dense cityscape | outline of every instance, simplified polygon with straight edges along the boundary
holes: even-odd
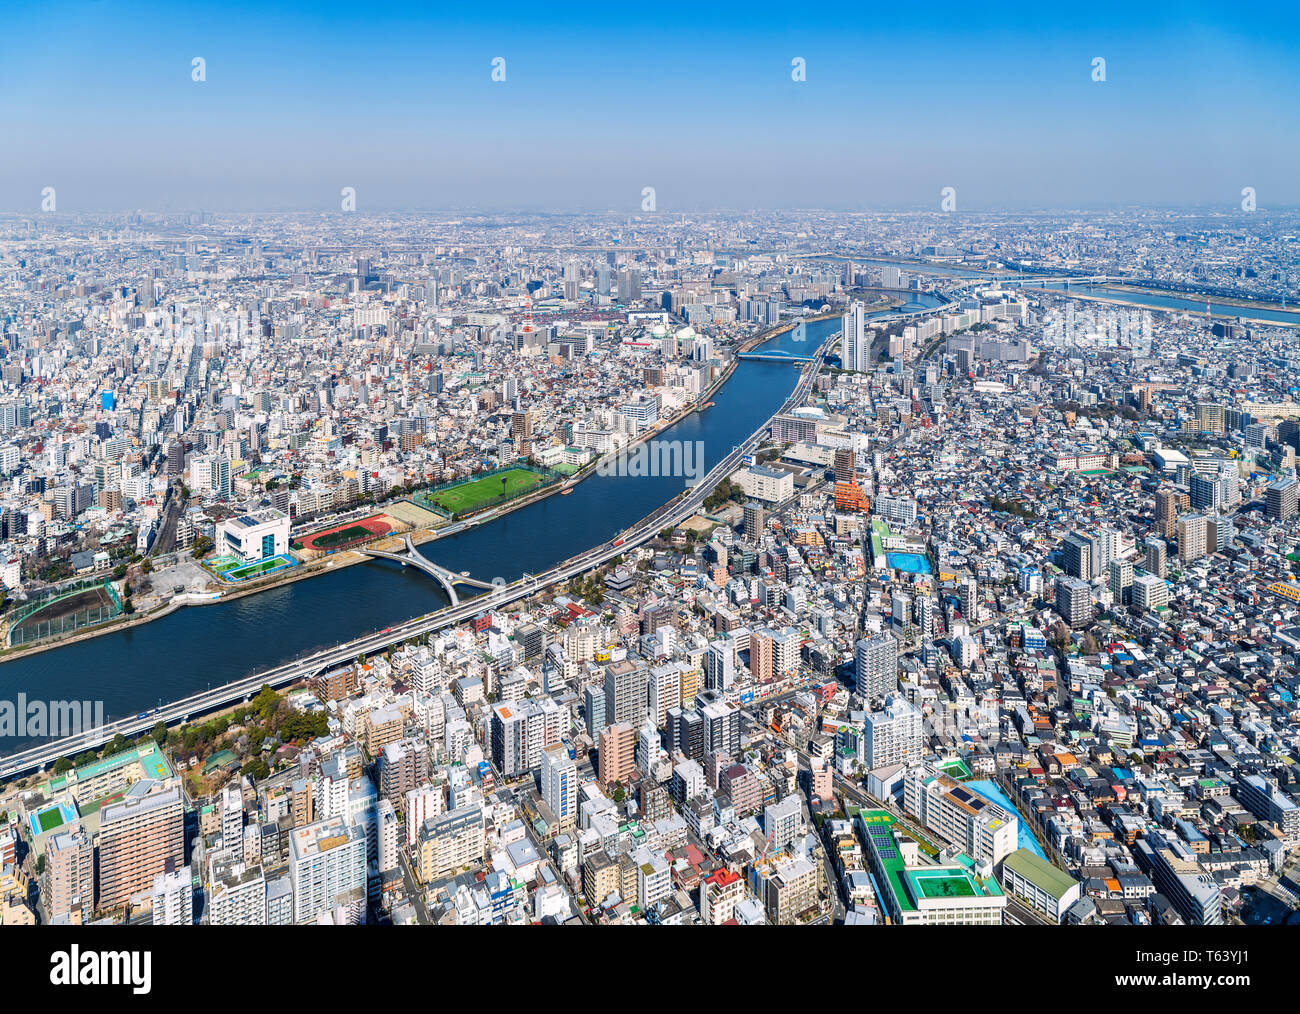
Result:
[[[1193,210],[971,214],[831,212],[579,214],[72,214],[0,217],[0,578],[6,595],[0,621],[0,923],[30,924],[1279,925],[1299,919],[1296,692],[1300,686],[1300,532],[1298,528],[1300,220],[1294,213]],[[122,676],[101,684],[85,677],[96,657]]]

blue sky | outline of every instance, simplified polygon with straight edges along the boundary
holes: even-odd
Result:
[[[356,186],[359,209],[463,207],[638,210],[642,186],[655,186],[659,210],[729,207],[934,208],[942,186],[956,186],[961,209],[1201,203],[1236,208],[1242,186],[1256,187],[1260,209],[1300,203],[1300,49],[1284,6],[1091,4],[1075,12],[1053,4],[901,5],[511,4],[161,4],[58,0],[0,14],[0,210],[35,210],[42,186],[56,186],[60,209],[336,209],[341,186]],[[506,82],[491,81],[492,59],[506,58]],[[792,58],[807,62],[807,81],[791,81]],[[1106,82],[1090,79],[1095,56],[1106,59]],[[206,81],[191,81],[191,60],[206,60]]]

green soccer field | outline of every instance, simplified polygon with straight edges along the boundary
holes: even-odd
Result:
[[[311,541],[313,549],[330,549],[351,542],[366,538],[375,533],[362,525],[354,525],[334,532],[330,532],[324,535],[318,536]]]
[[[538,485],[543,481],[543,477],[526,469],[512,469],[505,472],[484,477],[447,490],[430,494],[429,501],[454,514],[465,513],[502,500]]]
[[[58,806],[40,813],[39,818],[39,824],[42,832],[46,833],[60,826],[65,822]]]

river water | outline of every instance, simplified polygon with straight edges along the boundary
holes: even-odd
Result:
[[[359,564],[224,603],[186,607],[159,620],[0,664],[0,700],[16,701],[19,692],[41,700],[103,700],[106,719],[121,718],[272,667],[312,651],[391,626],[449,604],[437,583],[419,571],[383,561]],[[682,477],[595,475],[576,485],[568,496],[556,495],[421,548],[431,560],[449,569],[486,580],[539,572],[617,534],[675,496],[686,484]],[[686,416],[658,438],[700,443],[708,470],[775,412],[797,384],[799,369],[791,364],[744,361],[714,396],[714,407]],[[834,319],[807,325],[802,343],[792,331],[764,343],[763,350],[811,354],[840,324]],[[33,743],[8,737],[0,741],[0,756]],[[919,294],[925,305],[934,305],[934,298]]]

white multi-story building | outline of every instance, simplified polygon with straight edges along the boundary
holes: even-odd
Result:
[[[1137,608],[1150,611],[1168,606],[1169,597],[1168,583],[1163,579],[1153,574],[1143,574],[1134,578],[1132,585],[1132,604]]]
[[[868,372],[871,367],[871,340],[875,333],[865,328],[865,308],[861,302],[855,301],[842,318],[841,360],[843,369],[855,372]]]
[[[505,776],[513,776],[538,769],[541,764],[544,748],[560,742],[565,728],[565,711],[550,697],[498,704],[493,708],[491,718],[491,746],[493,761]]]
[[[267,911],[266,884],[263,869],[260,865],[247,866],[241,862],[215,865],[209,892],[209,921],[211,925],[267,925]]]
[[[191,470],[191,482],[196,491],[214,494],[224,499],[231,495],[231,463],[229,458],[223,455],[202,455],[193,459]]]
[[[794,842],[803,825],[801,799],[799,793],[791,793],[778,802],[765,806],[763,825],[768,848],[774,852],[782,849]]]
[[[721,639],[710,642],[704,655],[703,662],[706,688],[724,691],[730,688],[735,679],[735,648],[733,642]]]
[[[922,753],[922,715],[919,709],[898,693],[886,696],[883,709],[868,713],[864,722],[863,753],[864,765],[868,770],[888,765],[913,763],[920,760]]]
[[[218,523],[216,531],[216,544],[218,552],[232,553],[247,561],[257,561],[288,553],[289,544],[290,519],[286,514],[273,508],[268,508],[247,514],[239,515]]]
[[[975,861],[985,860],[994,866],[1018,847],[1019,821],[1017,817],[926,764],[919,764],[908,770],[904,778],[904,806],[926,826],[950,841],[959,844]]]
[[[446,791],[443,785],[428,784],[408,791],[405,796],[405,809],[406,843],[408,847],[415,847],[420,830],[426,820],[439,815],[446,811]]]
[[[555,744],[543,749],[540,774],[542,798],[561,823],[570,823],[576,821],[578,780],[575,761],[570,757],[567,748],[562,744]]]
[[[381,874],[397,869],[400,835],[397,814],[391,801],[385,798],[379,800],[376,809],[377,853],[377,861],[378,869]]]
[[[759,465],[753,465],[737,471],[731,475],[731,481],[742,489],[751,498],[773,503],[780,503],[790,498],[793,494],[793,474]]]
[[[883,633],[872,637],[859,640],[855,648],[856,687],[859,694],[866,697],[881,697],[895,690],[898,684],[898,642],[890,633]]]
[[[193,921],[193,900],[192,873],[189,866],[183,866],[176,870],[160,874],[155,878],[151,894],[152,908],[152,921],[154,925],[191,925]]]
[[[293,894],[294,919],[296,923],[307,923],[341,908],[347,921],[364,921],[366,897],[366,836],[363,828],[336,816],[294,829],[290,839],[289,871]]]
[[[223,788],[220,799],[222,826],[222,847],[240,855],[243,849],[243,824],[244,816],[242,794],[238,780],[230,782]]]
[[[913,498],[903,497],[881,496],[876,501],[873,508],[873,513],[892,524],[905,525],[910,525],[915,523],[917,516],[917,503]]]

